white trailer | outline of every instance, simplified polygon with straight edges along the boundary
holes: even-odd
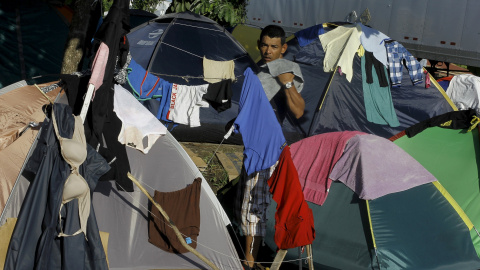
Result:
[[[480,29],[479,25],[480,7],[480,0],[249,0],[247,8],[247,24],[263,27],[270,24],[280,25],[288,32],[292,33],[304,28],[325,22],[346,21],[353,22],[355,13],[358,17],[368,8],[371,18],[368,25],[382,32],[401,43],[416,57],[446,62],[480,67]]]

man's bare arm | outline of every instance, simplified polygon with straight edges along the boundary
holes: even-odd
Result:
[[[295,85],[291,85],[293,86],[287,89],[282,89],[284,92],[285,90],[287,105],[289,109],[298,120],[304,113],[305,106],[305,102],[301,95],[297,91]],[[293,82],[294,76],[294,74],[290,73],[284,73],[277,76],[277,78],[283,87],[287,82]]]

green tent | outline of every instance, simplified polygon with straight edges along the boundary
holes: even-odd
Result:
[[[419,162],[436,177],[440,185],[444,187],[445,192],[451,195],[451,200],[452,204],[458,206],[456,210],[462,216],[470,231],[471,237],[477,252],[480,257],[480,238],[477,230],[480,226],[480,186],[479,179],[480,145],[478,128],[469,133],[464,130],[445,129],[438,127],[431,127],[411,138],[404,135],[393,142],[402,148]]]

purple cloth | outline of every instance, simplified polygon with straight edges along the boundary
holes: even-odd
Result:
[[[356,193],[361,199],[370,200],[389,194],[406,190],[427,183],[436,181],[435,177],[411,156],[398,146],[392,142],[384,138],[374,135],[369,134],[365,135],[352,137],[348,142],[342,156],[335,165],[330,175],[330,179],[337,180],[342,182]]]
[[[322,205],[327,198],[331,182],[328,176],[336,163],[340,158],[349,139],[356,135],[365,133],[358,131],[343,131],[341,132],[332,132],[317,135],[303,139],[291,145],[291,149],[292,159],[299,175],[299,180],[306,200],[315,204]]]

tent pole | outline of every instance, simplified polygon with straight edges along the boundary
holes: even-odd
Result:
[[[174,231],[178,239],[182,245],[184,247],[195,255],[201,260],[211,267],[212,269],[217,270],[221,270],[217,267],[205,257],[186,243],[180,232],[173,222],[169,217],[167,214],[160,205],[156,202],[154,200],[141,184],[135,178],[132,174],[128,173],[128,176],[131,181],[136,184],[139,189],[145,194],[152,203],[159,211],[162,215],[169,223],[171,227]]]
[[[270,269],[271,270],[279,270],[280,268],[280,266],[283,261],[284,257],[285,257],[288,250],[284,249],[280,249],[277,253]]]

